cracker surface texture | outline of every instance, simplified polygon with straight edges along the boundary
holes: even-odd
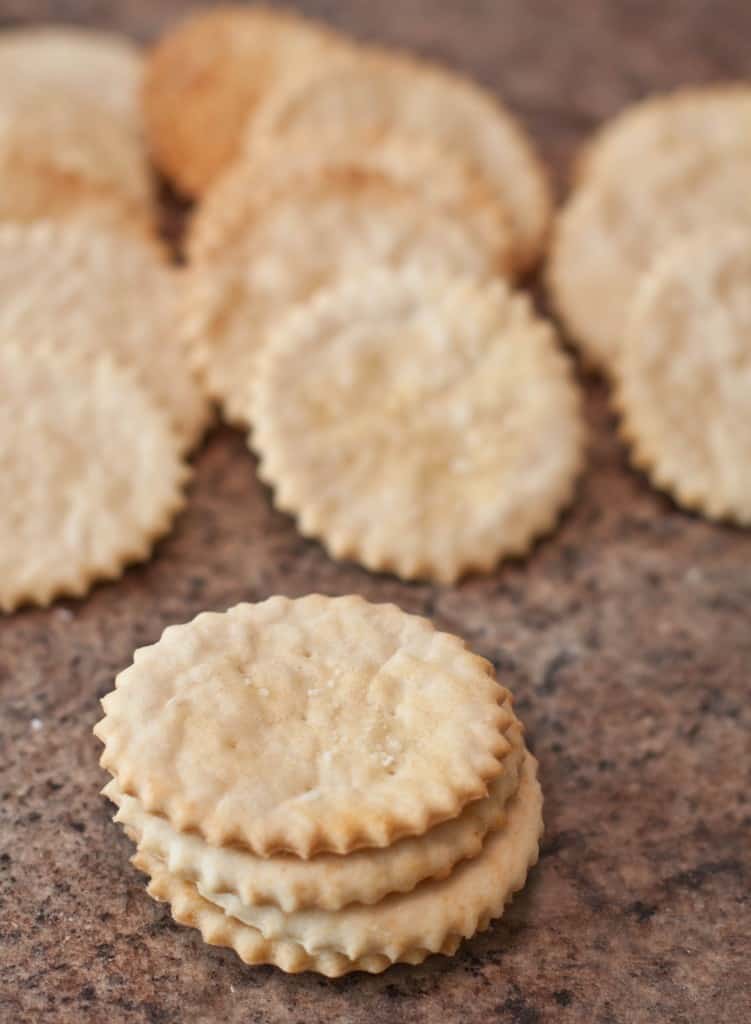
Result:
[[[551,529],[571,495],[582,460],[583,434],[578,394],[566,357],[559,351],[552,326],[535,316],[526,297],[513,293],[503,281],[483,283],[404,273],[352,277],[319,296],[282,323],[258,360],[252,414],[252,443],[260,457],[259,475],[273,487],[276,506],[295,515],[302,534],[321,539],[333,558],[352,558],[373,571],[391,571],[404,578],[428,578],[450,583],[470,570],[488,570],[505,557],[525,554],[536,537]]]
[[[631,444],[633,463],[645,470],[656,485],[670,493],[679,504],[713,518],[751,526],[751,228],[713,227],[679,242],[666,250],[642,283],[633,306],[625,344],[617,369],[616,401],[622,414],[622,433]]]
[[[580,183],[588,180],[619,181],[630,174],[639,175],[642,167],[678,153],[693,154],[699,147],[706,154],[721,159],[748,152],[751,145],[751,86],[746,83],[723,84],[683,88],[671,93],[653,96],[628,108],[607,122],[586,145],[577,163],[576,180]]]
[[[36,87],[56,96],[63,94],[88,106],[93,102],[105,112],[128,128],[134,137],[141,136],[140,91],[143,62],[139,49],[125,37],[104,31],[78,27],[56,25],[50,26],[4,30],[0,39],[0,80],[3,95],[23,87]]]
[[[700,135],[689,146],[666,154],[653,164],[645,163],[616,181],[592,178],[574,193],[559,216],[555,230],[547,277],[556,308],[587,359],[598,368],[611,372],[623,341],[627,317],[641,274],[648,270],[655,257],[672,241],[702,227],[720,223],[751,222],[751,149],[724,160],[704,150]]]
[[[392,132],[431,139],[456,150],[479,169],[497,190],[510,215],[515,233],[520,267],[527,268],[538,258],[548,230],[552,206],[546,175],[522,127],[499,100],[475,84],[434,66],[406,58],[378,55],[344,63],[304,84],[293,83],[270,94],[248,125],[246,140],[247,153],[280,145],[335,147],[347,140],[357,140],[364,144]]]
[[[150,211],[153,197],[152,181],[144,149],[132,130],[91,99],[61,91],[57,92],[20,80],[15,86],[0,92],[0,160],[11,158],[24,162],[40,174],[47,168],[52,173],[66,176],[72,183],[86,185],[97,191],[109,190],[129,202],[139,211]]]
[[[417,202],[448,211],[467,222],[493,253],[498,273],[513,276],[516,270],[513,229],[509,213],[487,177],[461,152],[437,140],[393,133],[371,140],[343,138],[325,148],[313,144],[302,147],[292,138],[283,137],[272,146],[260,149],[227,172],[226,177],[235,184],[209,190],[205,196],[202,219],[217,223],[227,217],[226,206],[249,206],[250,200],[240,194],[260,189],[268,191],[268,182],[274,182],[276,187],[286,180],[294,187],[295,180],[316,175],[327,170],[346,169],[380,175],[413,192]]]
[[[189,241],[190,264],[184,286],[183,334],[199,373],[231,422],[248,424],[257,354],[264,348],[270,329],[295,306],[346,274],[363,274],[378,265],[395,269],[407,265],[418,267],[427,274],[473,274],[483,278],[497,273],[495,253],[469,223],[448,210],[421,202],[417,193],[382,176],[352,169],[333,169],[267,189],[249,188],[244,170],[226,176],[194,220]]]
[[[87,223],[37,221],[28,225],[0,224],[0,336],[14,338],[31,349],[44,341],[91,356],[107,351],[135,373],[169,417],[182,446],[187,449],[199,438],[207,419],[207,401],[188,364],[187,353],[180,340],[176,314],[177,288],[176,273],[163,262],[159,248],[147,240]]]
[[[143,92],[144,114],[149,145],[157,165],[186,194],[198,197],[241,151],[244,125],[262,98],[290,78],[303,79],[317,72],[321,64],[339,58],[340,53],[349,49],[345,42],[333,32],[296,16],[267,9],[226,5],[196,13],[162,38],[148,61]]]
[[[467,803],[486,796],[488,783],[499,774],[511,744],[501,730],[509,724],[508,693],[495,681],[490,664],[469,652],[458,638],[436,631],[427,620],[405,614],[392,605],[372,605],[357,597],[329,598],[315,595],[297,600],[275,597],[256,605],[239,605],[224,614],[204,613],[186,625],[168,628],[157,645],[137,651],[133,665],[118,676],[115,690],[103,700],[105,715],[95,731],[106,746],[100,763],[112,773],[123,793],[137,797],[145,810],[163,814],[178,831],[194,830],[214,846],[238,843],[261,855],[290,852],[306,858],[321,852],[347,853],[360,847],[383,846],[457,816]]]
[[[128,563],[147,557],[156,539],[166,532],[183,501],[182,487],[187,475],[168,421],[135,379],[103,354],[82,353],[76,346],[29,344],[22,338],[0,338],[0,538],[0,608],[8,612],[25,603],[45,605],[58,596],[81,596],[95,581],[117,577]]]

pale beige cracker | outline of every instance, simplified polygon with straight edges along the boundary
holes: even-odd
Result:
[[[316,145],[301,147],[292,140],[290,145],[281,140],[274,146],[235,163],[215,186],[206,193],[192,238],[193,251],[200,247],[201,224],[208,225],[206,236],[216,232],[212,225],[225,223],[238,216],[236,211],[253,207],[250,192],[260,189],[267,194],[271,183],[276,191],[286,182],[293,188],[296,180],[339,169],[372,173],[391,180],[414,193],[418,202],[449,211],[465,221],[493,254],[497,272],[511,277],[515,271],[514,235],[508,212],[487,179],[458,151],[435,140],[391,133],[364,145],[362,141],[343,139],[325,149]],[[217,237],[213,251],[222,243]]]
[[[429,275],[442,273],[490,276],[497,272],[496,255],[465,218],[421,201],[415,191],[375,173],[336,168],[283,184],[279,190],[247,189],[244,177],[229,176],[216,188],[222,190],[195,218],[189,241],[190,261],[184,289],[183,334],[210,395],[221,402],[226,417],[234,423],[247,424],[257,355],[263,348],[270,329],[294,306],[346,274],[360,274],[380,265],[396,268],[407,264],[419,266]]]
[[[159,249],[147,239],[89,223],[40,221],[28,224],[0,224],[0,339],[15,338],[31,349],[45,341],[92,356],[104,350],[131,367],[169,417],[184,449],[197,441],[208,419],[207,400],[192,372],[176,324],[177,281],[175,271],[164,263]]]
[[[249,910],[227,895],[206,901],[191,883],[180,883],[144,854],[137,854],[133,862],[142,870],[154,872],[149,891],[154,898],[170,900],[176,920],[199,927],[206,942],[233,947],[247,963],[273,963],[289,971],[310,969],[334,975],[353,970],[381,971],[394,962],[418,963],[430,953],[455,951],[459,941],[487,928],[491,920],[500,916],[513,895],[523,887],[530,867],[536,864],[542,827],[542,798],[535,759],[528,753],[523,764],[521,782],[504,827],[488,835],[481,855],[460,864],[446,880],[425,882],[406,895],[394,895],[373,906],[352,906],[336,913],[310,911],[284,917],[278,929],[265,920],[269,935],[242,920]]]
[[[186,625],[169,627],[157,645],[136,652],[134,664],[118,676],[115,690],[102,700],[105,716],[94,730],[106,746],[100,763],[112,773],[124,793],[138,797],[144,810],[163,814],[178,831],[194,830],[212,845],[241,844],[262,855],[289,851],[305,858],[321,852],[347,853],[364,846],[386,846],[405,835],[419,835],[434,825],[457,816],[466,803],[486,796],[488,782],[499,774],[511,744],[501,731],[509,724],[508,693],[495,681],[490,663],[467,651],[461,639],[437,631],[427,620],[405,614],[393,605],[372,605],[357,597],[331,598],[313,595],[295,601],[278,596],[256,605],[242,604],[223,614],[205,612]]]
[[[578,392],[567,359],[558,348],[553,327],[535,315],[526,296],[512,292],[507,283],[430,276],[405,270],[400,273],[373,272],[350,277],[335,288],[319,295],[281,324],[258,359],[252,411],[252,444],[260,458],[259,475],[273,487],[276,506],[295,515],[302,534],[320,539],[334,558],[351,558],[373,571],[391,571],[405,579],[427,578],[449,583],[471,570],[488,571],[504,558],[526,554],[535,538],[551,529],[571,495],[582,462],[583,434]]]
[[[355,62],[345,62],[303,84],[293,82],[269,95],[248,124],[246,149],[249,154],[282,145],[327,149],[355,139],[361,146],[392,132],[432,140],[461,154],[481,172],[496,191],[509,214],[515,237],[519,268],[528,269],[539,257],[546,238],[552,207],[548,179],[523,128],[499,100],[473,83],[423,62],[381,55],[365,55]]]
[[[150,56],[146,70],[143,97],[147,136],[156,165],[188,195],[197,196],[240,154],[244,126],[260,101],[289,77],[303,79],[350,49],[344,40],[328,29],[293,15],[260,7],[250,8],[228,5],[195,13],[163,37]]]
[[[37,87],[53,95],[65,94],[88,104],[94,103],[110,116],[125,125],[136,138],[141,134],[140,93],[143,59],[139,48],[125,36],[78,26],[47,25],[4,30],[0,35],[0,90],[4,95],[25,85]]]
[[[168,421],[133,377],[103,353],[93,358],[73,345],[26,344],[25,338],[0,337],[0,609],[8,612],[25,603],[46,605],[57,596],[81,596],[98,580],[117,578],[128,563],[147,558],[156,539],[166,532],[183,501],[182,488],[187,475]]]
[[[648,270],[653,258],[675,239],[693,230],[726,221],[751,220],[751,150],[722,160],[702,151],[700,138],[696,140],[696,152],[667,154],[654,164],[645,164],[616,181],[588,177],[586,183],[574,193],[558,217],[548,269],[548,281],[553,301],[572,337],[590,363],[610,373],[622,343],[628,311],[642,273]]]
[[[646,471],[656,486],[669,492],[679,504],[713,518],[751,526],[751,221],[746,228],[714,226],[678,242],[664,252],[642,282],[633,305],[621,357],[617,365],[617,403],[622,415],[622,432],[631,445],[633,463]]]
[[[438,825],[421,836],[406,837],[385,848],[358,850],[347,855],[323,854],[306,860],[290,855],[258,857],[243,849],[209,846],[197,835],[175,832],[166,818],[145,812],[136,797],[124,796],[113,778],[102,792],[119,807],[114,820],[139,835],[138,849],[162,861],[170,875],[192,882],[210,899],[213,893],[237,895],[245,905],[273,904],[287,913],[312,907],[333,912],[353,902],[372,904],[395,892],[408,892],[427,878],[445,878],[458,862],[479,855],[485,835],[503,825],[508,803],[518,788],[520,766],[524,753],[521,725],[514,718],[505,734],[512,746],[503,761],[503,771],[490,783],[487,797],[467,804],[458,817]]]
[[[289,940],[266,940],[258,930],[228,915],[220,907],[202,898],[194,884],[172,876],[154,856],[139,851],[130,859],[135,867],[151,877],[146,891],[156,900],[169,903],[173,919],[178,923],[199,929],[206,944],[233,949],[244,963],[251,965],[271,964],[290,974],[312,971],[334,979],[356,971],[377,974],[393,965],[385,955],[369,955],[354,962],[340,953],[329,952],[309,956],[300,944]],[[431,953],[426,949],[406,951],[399,962],[417,965],[423,962]],[[439,952],[452,956],[462,940],[458,937],[452,937]]]
[[[693,154],[698,150],[717,159],[730,158],[751,148],[751,84],[739,82],[681,88],[671,93],[655,95],[629,107],[605,123],[583,150],[576,167],[576,179],[579,184],[593,179],[619,182],[632,173],[638,180],[642,167],[678,153]]]
[[[97,187],[51,166],[46,166],[11,156],[0,156],[0,221],[23,223],[42,219],[57,220],[72,220],[153,240],[155,227],[151,210],[129,200],[118,191],[107,187]]]
[[[152,181],[144,149],[129,127],[96,103],[74,94],[50,91],[37,84],[20,81],[13,87],[0,92],[0,160],[17,159],[41,170],[45,168],[97,190],[110,189],[143,211],[151,211],[153,196]]]

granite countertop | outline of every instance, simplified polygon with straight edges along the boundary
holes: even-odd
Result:
[[[152,561],[81,600],[0,618],[0,1022],[30,1022],[348,1024],[487,1022],[533,1024],[544,1022],[746,1024],[751,1012],[750,803],[751,534],[710,525],[681,512],[627,468],[601,382],[585,380],[593,453],[575,506],[553,538],[539,545],[530,560],[454,587],[410,585],[331,562],[317,544],[300,540],[288,518],[273,511],[239,433],[217,429],[197,454],[188,507]],[[145,896],[143,879],[129,864],[130,844],[110,820],[111,809],[97,793],[104,780],[91,730],[101,698],[138,646],[154,641],[166,624],[277,592],[298,595],[314,590],[332,594],[355,592],[431,616],[491,659],[514,692],[541,765],[547,826],[540,864],[502,921],[464,946],[457,957],[334,981],[243,966],[233,953],[205,947],[195,931],[173,925],[167,909]],[[680,83],[751,74],[751,6],[743,1],[668,0],[659,4],[574,0],[565,5],[539,0],[409,0],[389,6],[368,0],[318,0],[303,7],[365,38],[409,46],[477,76],[504,95],[534,134],[561,184],[574,146],[601,118],[649,91]],[[190,5],[180,1],[0,0],[0,25],[27,19],[65,19],[120,28],[146,40]]]

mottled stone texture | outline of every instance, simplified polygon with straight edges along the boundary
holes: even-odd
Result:
[[[591,460],[573,512],[528,561],[454,587],[408,585],[330,561],[318,545],[299,539],[290,520],[273,511],[239,433],[216,431],[196,457],[190,505],[151,562],[81,600],[0,620],[0,1021],[29,1022],[352,1024],[484,1022],[620,1024],[666,1022],[745,1024],[749,1018],[749,840],[751,535],[703,523],[679,511],[627,468],[602,385],[587,379],[587,412],[593,435]],[[278,592],[298,596],[312,590],[333,594],[357,593],[432,616],[492,660],[515,693],[543,774],[547,829],[540,865],[502,922],[464,946],[457,958],[332,982],[310,975],[290,978],[271,968],[246,969],[232,953],[206,948],[195,931],[173,925],[167,911],[146,897],[141,877],[128,865],[129,847],[97,792],[104,781],[91,731],[102,696],[137,646],[154,641],[166,624]],[[751,72],[751,6],[742,1],[650,3],[524,0],[409,0],[393,5],[364,0],[320,0],[305,7],[368,39],[414,47],[475,75],[504,95],[532,131],[562,184],[573,147],[599,120],[649,90]],[[113,26],[147,39],[190,5],[178,1],[0,0],[0,23],[53,18]]]

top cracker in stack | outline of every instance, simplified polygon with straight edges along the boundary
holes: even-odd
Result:
[[[134,863],[151,876],[150,894],[170,903],[176,920],[199,927],[206,942],[233,947],[247,963],[274,963],[288,971],[315,970],[333,977],[354,970],[381,971],[396,961],[418,963],[434,952],[453,953],[460,942],[500,914],[536,859],[541,825],[541,798],[534,758],[527,752],[508,692],[495,681],[490,664],[467,651],[463,642],[390,605],[372,605],[359,598],[312,596],[297,600],[275,597],[257,605],[240,605],[223,614],[204,613],[187,625],[168,628],[157,645],[141,650],[102,703],[106,714],[95,730],[106,746],[101,762],[114,776],[104,791],[119,807],[116,818],[139,846]]]

